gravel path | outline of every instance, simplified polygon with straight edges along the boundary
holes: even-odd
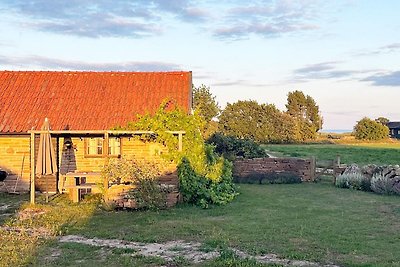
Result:
[[[187,242],[180,240],[174,241],[170,241],[163,243],[147,243],[131,242],[123,240],[113,239],[88,238],[75,235],[67,235],[59,238],[59,242],[68,243],[77,243],[101,247],[132,249],[134,254],[139,254],[143,256],[154,256],[162,258],[168,261],[172,261],[176,257],[182,257],[193,263],[198,263],[218,257],[220,255],[218,251],[205,252],[201,250],[201,243],[195,242]],[[322,265],[315,262],[296,260],[283,259],[274,254],[268,254],[260,256],[252,256],[242,251],[236,249],[232,249],[236,255],[242,258],[250,258],[262,263],[279,264],[284,266],[325,267],[340,267],[337,265],[330,264],[326,265]]]

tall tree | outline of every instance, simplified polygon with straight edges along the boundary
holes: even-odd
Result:
[[[315,130],[315,132],[319,131],[322,127],[322,122],[323,124],[322,117],[319,111],[319,107],[311,96],[307,95],[300,91],[296,90],[297,91],[289,92],[286,106],[288,114],[294,117],[304,121],[312,126]]]
[[[196,112],[207,122],[209,122],[220,113],[220,109],[215,99],[215,96],[212,95],[210,91],[210,87],[203,84],[201,86],[197,87],[197,88],[193,86],[193,107],[195,111]]]
[[[219,117],[219,131],[224,134],[240,138],[253,139],[251,140],[262,142],[266,140],[271,135],[271,130],[266,128],[268,125],[271,129],[272,127],[270,124],[266,123],[266,119],[267,119],[264,115],[264,108],[255,101],[239,101],[232,104],[228,103],[225,109],[224,109]]]

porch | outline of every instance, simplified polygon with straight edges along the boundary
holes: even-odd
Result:
[[[93,131],[85,130],[75,130],[49,131],[34,130],[29,131],[30,137],[30,197],[31,203],[35,203],[35,188],[49,193],[49,189],[44,186],[54,183],[55,193],[69,192],[71,199],[75,202],[79,201],[82,192],[100,192],[99,183],[107,189],[109,186],[109,180],[101,178],[101,170],[105,163],[111,158],[124,158],[135,157],[143,159],[161,160],[161,155],[166,151],[165,147],[157,143],[145,141],[147,137],[157,135],[152,131],[129,131],[97,130]],[[38,178],[35,172],[37,158],[38,136],[42,133],[50,133],[53,142],[56,149],[56,158],[58,170],[49,181]],[[182,151],[184,131],[166,131],[177,138],[177,150]]]

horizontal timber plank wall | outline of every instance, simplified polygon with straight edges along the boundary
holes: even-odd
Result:
[[[29,187],[30,171],[30,137],[26,135],[9,135],[11,136],[0,135],[0,168],[7,171],[9,175],[5,181],[8,188],[18,191],[27,191]],[[18,179],[18,185],[17,182],[17,177]],[[17,188],[14,187],[17,185]]]
[[[6,170],[9,174],[5,181],[7,185],[8,190],[25,191],[29,191],[30,179],[30,135],[0,135],[0,169]],[[95,158],[85,156],[85,152],[84,138],[74,137],[70,139],[73,145],[73,149],[65,149],[64,144],[64,138],[53,136],[52,139],[55,151],[58,155],[58,165],[60,174],[77,171],[86,172],[100,172],[105,162],[105,157],[100,157]],[[160,144],[151,142],[147,142],[133,138],[121,137],[121,157],[128,159],[135,158],[141,160],[146,160],[165,163],[163,167],[163,174],[160,178],[173,184],[177,184],[178,180],[176,172],[176,165],[163,160],[161,155],[168,150]],[[35,135],[35,163],[36,161],[39,144],[39,135]],[[55,175],[50,184],[50,191],[55,191],[56,180]],[[42,188],[41,179],[36,179],[36,187]],[[18,178],[17,188],[14,187]],[[97,182],[89,180],[86,182]],[[1,188],[3,191],[7,188]]]
[[[274,173],[277,174],[286,172],[287,173],[292,173],[300,177],[304,181],[313,181],[315,176],[313,163],[313,159],[286,158],[260,158],[248,159],[238,158],[234,161],[233,176],[235,177],[244,178],[256,175],[266,175]]]

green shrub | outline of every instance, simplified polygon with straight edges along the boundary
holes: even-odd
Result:
[[[336,179],[335,185],[340,188],[347,188],[357,190],[370,191],[370,183],[369,179],[364,176],[363,174],[355,172],[351,173],[346,173],[339,175]]]
[[[348,185],[347,180],[347,176],[346,176],[342,174],[343,175],[338,175],[336,178],[336,179],[335,183],[336,187],[341,188],[349,188]]]
[[[235,137],[231,136],[226,136],[219,133],[214,133],[207,141],[207,143],[213,145],[215,148],[215,152],[224,157],[230,160],[234,160],[236,157],[251,158],[257,158],[268,157],[268,156],[264,149],[258,144],[252,140],[248,139],[239,139]]]
[[[103,178],[107,178],[110,183],[118,184],[122,184],[135,183],[138,181],[145,179],[153,179],[161,173],[160,168],[157,164],[153,162],[134,159],[125,159],[121,158],[115,159],[111,158],[103,167],[101,172]]]
[[[373,192],[380,194],[385,194],[387,195],[394,194],[394,182],[388,177],[381,174],[374,174],[371,180],[371,188]]]
[[[102,177],[108,179],[108,181],[114,184],[130,184],[135,185],[135,188],[127,192],[127,196],[135,200],[139,208],[144,209],[152,209],[152,210],[165,208],[166,204],[166,200],[167,190],[161,186],[157,180],[157,178],[161,173],[160,166],[153,162],[134,159],[129,160],[125,159],[109,159],[102,169]],[[111,202],[107,201],[107,189],[104,196],[104,208],[109,210],[116,208]]]
[[[365,117],[357,123],[354,127],[354,134],[356,139],[365,140],[381,140],[387,138],[389,135],[389,129],[387,126],[375,121]]]
[[[393,181],[393,190],[394,194],[399,195],[400,195],[400,179],[397,179]]]
[[[137,181],[137,188],[129,192],[128,195],[134,199],[140,209],[145,209],[156,210],[166,208],[166,204],[167,194],[168,193],[167,188],[162,187],[156,180],[152,179],[145,178]]]
[[[228,160],[223,160],[222,172],[220,178],[218,181],[210,179],[196,172],[191,165],[190,161],[186,158],[183,158],[181,162],[178,166],[178,175],[180,178],[180,190],[183,196],[183,200],[186,202],[195,204],[207,209],[209,204],[225,204],[233,200],[233,198],[237,195],[232,179],[232,165]]]
[[[243,177],[236,177],[235,176],[234,181],[238,183],[260,184],[291,184],[300,183],[302,182],[301,178],[297,175],[293,173],[287,172],[275,173],[277,172],[272,172],[270,173],[264,174],[256,173]]]

